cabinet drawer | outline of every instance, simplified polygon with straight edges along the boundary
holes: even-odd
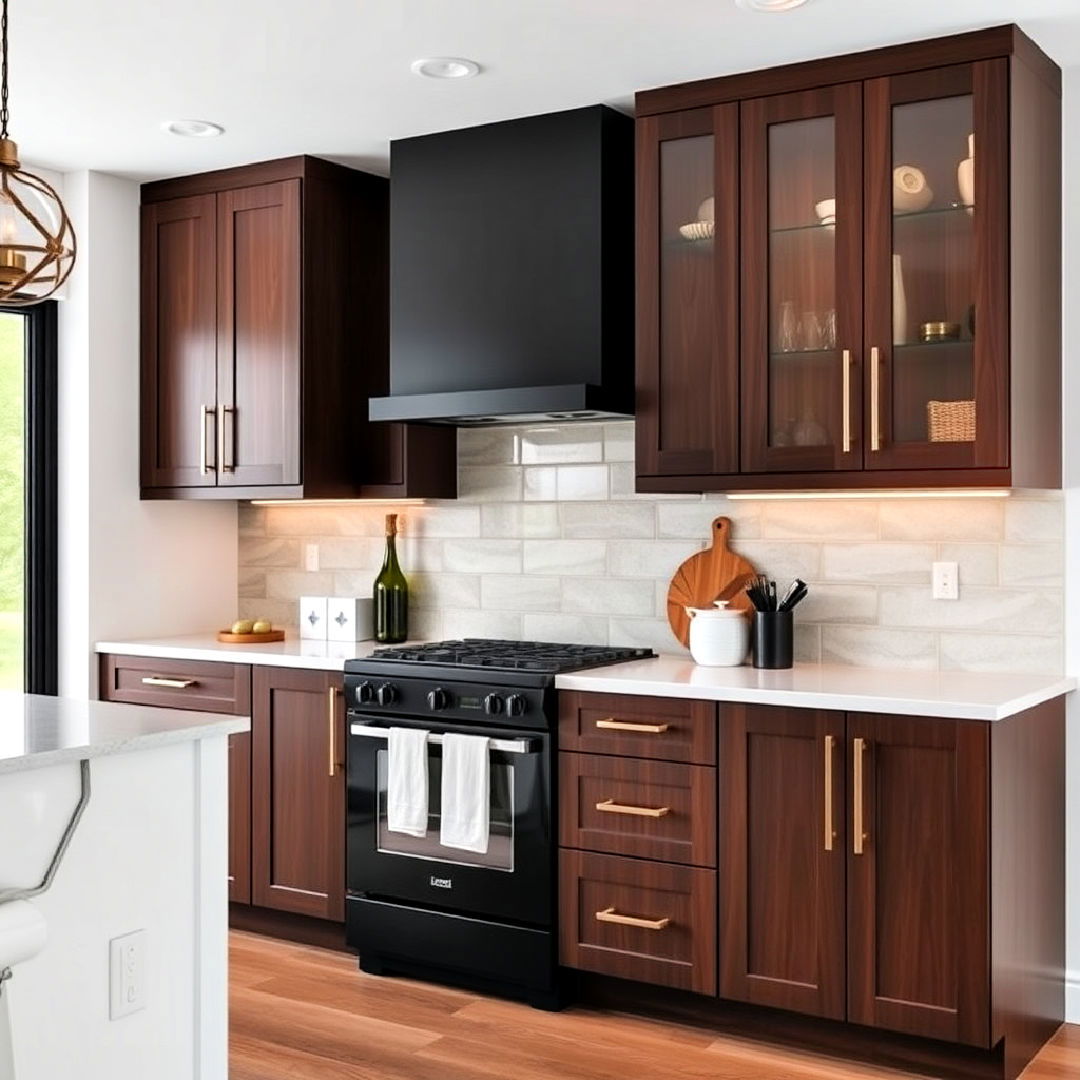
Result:
[[[716,995],[716,871],[564,850],[560,852],[560,962],[568,967],[711,995]]]
[[[716,764],[717,718],[717,703],[691,700],[564,691],[560,695],[560,747],[565,750],[711,765]]]
[[[100,681],[99,696],[104,700],[226,714],[249,715],[251,703],[251,668],[247,665],[112,655],[102,655],[100,663]]]
[[[716,769],[709,767],[562,752],[560,758],[560,842],[562,846],[715,868],[717,851],[716,834],[717,811]]]

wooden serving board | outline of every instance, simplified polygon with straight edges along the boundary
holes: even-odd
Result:
[[[683,562],[674,575],[668,590],[667,603],[668,620],[674,634],[684,646],[688,646],[690,619],[685,610],[687,606],[702,608],[710,607],[715,600],[727,600],[732,610],[751,611],[753,606],[744,589],[751,578],[756,575],[756,570],[748,560],[730,550],[728,543],[731,531],[731,520],[721,515],[712,523],[712,547],[695,554]]]
[[[222,630],[217,633],[217,640],[222,643],[247,644],[261,644],[285,641],[285,631],[279,629],[263,633],[235,634],[227,630]]]

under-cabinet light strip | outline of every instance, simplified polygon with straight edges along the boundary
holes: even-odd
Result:
[[[883,499],[968,498],[1004,498],[1010,495],[1010,489],[952,489],[859,491],[827,491],[743,492],[727,493],[727,498],[734,500],[756,501],[777,500],[826,500]]]
[[[421,506],[425,504],[425,499],[411,498],[358,498],[356,499],[270,499],[250,500],[252,506],[311,508],[316,507],[347,506],[362,506],[375,507],[383,505],[396,505]]]

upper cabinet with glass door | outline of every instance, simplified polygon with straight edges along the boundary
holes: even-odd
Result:
[[[960,486],[1060,487],[1060,72],[1016,27],[999,28],[835,59],[639,93],[639,422],[638,489],[643,491]],[[677,261],[679,224],[692,224],[697,197],[712,180],[717,221],[708,259],[696,269]],[[707,129],[713,174],[687,166],[689,142],[668,139],[695,134],[690,118]],[[718,166],[737,162],[737,243],[719,223],[730,208]],[[711,457],[664,452],[723,445],[728,452]],[[737,107],[737,133],[716,122]],[[738,281],[738,304],[729,299],[732,272]],[[736,461],[727,442],[738,427]]]

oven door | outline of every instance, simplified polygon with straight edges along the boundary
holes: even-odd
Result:
[[[387,830],[388,725],[385,718],[349,712],[348,769],[347,885],[352,894],[417,904],[454,913],[485,915],[534,926],[549,926],[552,917],[553,849],[549,763],[550,746],[548,733],[394,719],[394,726],[422,726],[435,736],[428,744],[429,812],[427,834],[420,838]],[[490,778],[490,842],[484,855],[445,846],[440,843],[441,751],[437,736],[445,732],[481,735],[492,739]]]

